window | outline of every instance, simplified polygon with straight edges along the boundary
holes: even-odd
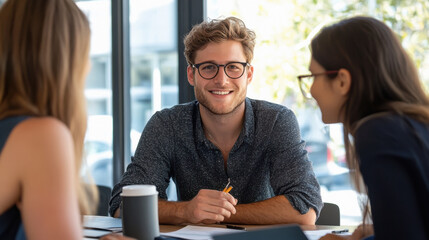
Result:
[[[173,106],[178,103],[178,62],[176,38],[177,32],[176,21],[176,2],[172,0],[152,1],[146,2],[138,0],[130,0],[130,27],[131,61],[131,128],[136,131],[141,132],[152,114],[164,108]]]
[[[80,1],[76,3],[82,11],[86,14],[90,22],[91,32],[91,47],[90,51],[91,65],[91,69],[87,77],[86,84],[85,95],[87,102],[88,121],[87,122],[87,131],[85,139],[85,155],[86,164],[83,169],[90,173],[96,184],[112,187],[112,159],[113,155],[112,148],[113,137],[112,112],[112,96],[111,57],[111,5],[109,0],[94,0],[92,1]]]
[[[130,0],[130,27],[131,61],[131,139],[132,154],[135,151],[142,131],[147,122],[156,111],[178,104],[179,97],[178,94],[178,66],[177,27],[177,5],[176,0],[166,0],[152,1]],[[176,199],[175,186],[171,179],[171,184],[168,190],[168,196],[172,199]],[[128,164],[130,160],[125,161]]]
[[[207,17],[211,19],[230,16],[235,16],[241,18],[249,28],[255,31],[257,36],[253,65],[255,66],[254,78],[248,89],[248,96],[253,98],[266,100],[282,104],[295,111],[300,125],[302,137],[307,143],[307,149],[317,178],[322,187],[322,197],[323,201],[336,203],[341,209],[341,225],[354,225],[361,222],[361,212],[358,202],[359,197],[351,187],[347,168],[345,164],[345,153],[343,145],[342,126],[338,124],[325,126],[321,121],[314,121],[321,118],[317,105],[303,101],[295,76],[307,73],[310,57],[310,52],[308,46],[312,38],[323,26],[342,18],[357,15],[368,15],[373,16],[387,23],[400,37],[404,46],[416,62],[426,87],[429,87],[429,42],[424,30],[428,28],[429,16],[429,3],[424,0],[418,0],[411,4],[407,1],[382,1],[370,0],[366,1],[350,0],[345,1],[331,0],[314,1],[312,0],[294,1],[252,0],[247,1],[231,0],[207,0]]]
[[[175,0],[165,0],[153,2],[144,2],[137,0],[131,0],[129,4],[130,48],[130,76],[131,116],[124,116],[131,119],[130,144],[130,151],[132,156],[136,148],[143,128],[153,113],[166,107],[170,107],[178,103],[178,76],[177,27],[176,13],[177,9]],[[113,187],[113,147],[112,94],[112,67],[111,0],[93,0],[91,1],[80,1],[76,3],[88,17],[91,27],[91,47],[90,54],[92,67],[87,79],[85,93],[87,99],[88,117],[88,127],[85,142],[85,148],[87,165],[85,170],[90,173],[96,184]],[[126,164],[130,163],[130,159],[126,159]]]

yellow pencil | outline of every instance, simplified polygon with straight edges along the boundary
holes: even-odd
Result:
[[[230,178],[228,178],[228,182],[224,189],[223,188],[223,192],[226,192],[227,191],[230,184]],[[228,190],[228,192],[229,192],[229,191]]]
[[[231,186],[229,186],[228,189],[224,190],[224,192],[229,193],[233,187]]]

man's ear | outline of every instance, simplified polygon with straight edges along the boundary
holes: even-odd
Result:
[[[351,75],[349,71],[347,69],[341,68],[338,73],[337,78],[337,82],[336,86],[339,93],[344,96],[347,95],[350,89],[352,78],[351,80]]]
[[[253,77],[253,73],[254,69],[252,65],[251,64],[248,68],[247,73],[247,84],[248,84],[252,81]]]
[[[193,86],[194,86],[195,82],[194,84],[194,74],[195,72],[193,67],[188,65],[187,70],[187,79],[190,85]]]

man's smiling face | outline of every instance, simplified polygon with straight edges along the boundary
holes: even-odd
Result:
[[[247,93],[247,85],[251,82],[253,74],[253,67],[251,66],[245,67],[244,73],[240,78],[232,79],[225,74],[224,67],[220,67],[218,73],[213,79],[209,80],[203,78],[199,75],[198,70],[188,66],[188,80],[191,85],[194,86],[195,95],[201,106],[202,106],[211,112],[211,113],[220,115],[232,113],[236,109],[243,104]],[[223,65],[232,62],[246,62],[246,60],[241,43],[233,40],[229,40],[218,43],[211,43],[196,52],[195,64],[206,62],[210,62]]]

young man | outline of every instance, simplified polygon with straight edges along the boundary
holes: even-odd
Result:
[[[120,193],[123,186],[131,184],[155,184],[160,194],[159,207],[159,223],[179,224],[184,223],[205,223],[228,222],[247,224],[270,224],[285,223],[314,224],[322,205],[319,186],[313,172],[301,139],[298,125],[294,113],[281,105],[246,98],[247,87],[253,76],[253,68],[250,64],[255,43],[255,33],[246,28],[242,21],[233,17],[222,20],[214,20],[196,25],[185,38],[185,55],[189,65],[187,69],[188,81],[194,88],[197,101],[180,105],[155,113],[144,129],[132,163],[128,167],[121,182],[114,187],[110,210],[111,215],[119,216]],[[166,201],[166,191],[170,177],[176,182],[179,202]],[[222,191],[228,181],[233,188],[230,193]]]

